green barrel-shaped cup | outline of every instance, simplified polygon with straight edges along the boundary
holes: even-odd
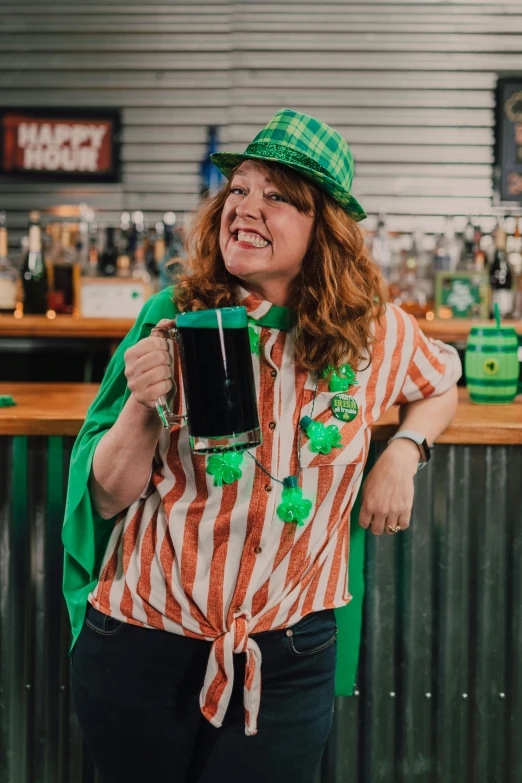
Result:
[[[473,403],[484,404],[508,404],[512,402],[518,392],[519,363],[518,358],[518,339],[516,331],[511,327],[505,327],[493,325],[472,327],[468,340],[465,357],[465,368],[468,392]]]

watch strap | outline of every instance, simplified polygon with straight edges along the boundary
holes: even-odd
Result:
[[[421,462],[424,464],[428,462],[431,456],[431,451],[426,440],[425,436],[418,432],[413,430],[400,430],[389,439],[388,443],[396,439],[403,438],[413,441],[418,446]]]

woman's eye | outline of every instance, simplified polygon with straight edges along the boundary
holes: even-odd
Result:
[[[245,191],[241,188],[239,186],[235,186],[231,188],[230,193],[232,194],[236,194],[237,192],[241,193],[245,193]]]
[[[272,193],[267,195],[270,199],[287,203],[287,199],[286,199],[281,195],[277,193]]]

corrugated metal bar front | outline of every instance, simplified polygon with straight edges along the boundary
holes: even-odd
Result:
[[[0,783],[74,783],[92,779],[92,763],[84,754],[83,744],[70,699],[68,646],[69,628],[65,606],[61,594],[62,562],[63,552],[60,539],[71,439],[27,437],[0,437],[0,607]]]
[[[323,761],[320,783],[522,783],[522,696],[520,666],[522,658],[522,448],[514,446],[437,446],[431,465],[416,477],[416,495],[410,533],[378,539],[368,535],[367,546],[365,613],[356,697],[338,699],[332,732]]]
[[[438,446],[429,467],[418,475],[411,532],[378,539],[368,534],[363,642],[355,697],[338,699],[331,735],[316,783],[522,783],[522,679],[519,666],[522,659],[522,448],[513,446]],[[68,646],[69,628],[61,592],[62,549],[60,539],[67,470],[72,440],[67,438],[0,437],[0,721],[0,783],[97,783],[91,760],[85,750],[70,698]]]

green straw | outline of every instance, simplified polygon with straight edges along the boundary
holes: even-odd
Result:
[[[495,302],[494,307],[494,316],[496,323],[497,328],[500,328],[500,313],[498,303]]]

